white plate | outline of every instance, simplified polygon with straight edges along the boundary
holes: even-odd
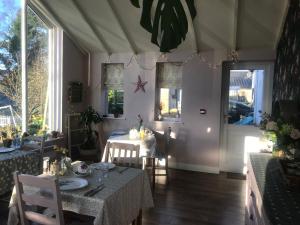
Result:
[[[73,171],[74,175],[78,177],[84,177],[88,176],[92,174],[92,170],[90,168],[87,173],[80,173],[77,171]]]
[[[96,163],[90,166],[96,169],[100,169],[104,167],[106,165],[108,165],[109,170],[113,169],[117,166],[115,164],[106,162],[99,162],[101,163]]]
[[[75,190],[80,189],[87,186],[88,185],[88,181],[86,179],[78,178],[59,178],[59,184],[60,190],[65,191],[71,190]]]
[[[11,152],[16,150],[16,148],[12,148],[0,147],[0,153],[6,153]]]
[[[120,130],[115,130],[117,131],[113,131],[111,134],[111,136],[123,135],[128,134],[128,131]]]

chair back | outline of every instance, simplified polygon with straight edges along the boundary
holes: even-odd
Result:
[[[140,146],[138,145],[124,143],[108,142],[106,146],[105,158],[105,162],[112,162],[118,165],[132,167],[138,168],[139,166],[139,154]]]
[[[50,225],[64,225],[63,213],[62,208],[60,192],[58,186],[58,180],[53,178],[39,177],[30,175],[20,174],[15,171],[14,176],[18,206],[21,222],[22,225],[29,225],[31,221],[39,224]],[[38,206],[48,208],[55,214],[55,218],[48,217],[42,214],[36,212],[30,211],[26,205]],[[39,188],[47,190],[48,195],[46,196],[39,195],[39,193],[30,194],[24,192],[24,186],[27,186]]]
[[[157,150],[159,154],[162,154],[167,156],[168,154],[171,138],[171,129],[169,126],[167,130],[166,130],[162,133],[155,131],[154,132],[155,137],[156,141]]]

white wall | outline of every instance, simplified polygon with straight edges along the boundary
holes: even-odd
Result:
[[[220,134],[221,91],[222,71],[221,66],[214,69],[209,67],[207,63],[217,64],[227,59],[227,51],[213,51],[209,52],[201,53],[204,57],[206,62],[196,57],[186,63],[183,68],[182,107],[182,123],[154,122],[155,90],[155,79],[156,74],[155,65],[160,53],[146,53],[138,55],[139,64],[153,70],[144,70],[136,63],[135,58],[131,60],[132,54],[114,54],[109,57],[105,54],[92,54],[91,59],[91,82],[88,88],[89,101],[97,111],[104,113],[103,101],[101,94],[101,64],[109,62],[114,63],[125,63],[125,68],[124,72],[125,106],[124,111],[125,115],[125,119],[106,119],[104,123],[104,129],[107,135],[112,130],[119,128],[130,128],[137,123],[137,114],[141,114],[145,122],[146,126],[156,130],[163,130],[170,126],[175,133],[176,138],[172,142],[170,165],[173,167],[184,169],[217,173],[219,170]],[[240,53],[240,58],[244,60],[266,60],[274,58],[274,52],[262,51],[245,51]],[[192,53],[178,53],[174,54],[168,54],[167,61],[181,62],[185,61]],[[140,75],[143,81],[149,81],[145,87],[146,93],[141,92],[134,93],[135,85],[131,83],[137,82],[138,75]],[[199,109],[207,109],[207,115],[201,115]],[[210,127],[210,133],[206,132]],[[159,61],[166,61],[161,59]]]

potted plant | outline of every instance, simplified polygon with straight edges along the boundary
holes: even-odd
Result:
[[[114,116],[114,118],[118,118],[121,114],[122,116],[123,110],[120,106],[114,106],[113,110],[114,114],[113,112]]]
[[[7,132],[2,131],[1,133],[1,137],[3,144],[3,146],[9,148],[12,144],[12,140],[9,136]]]
[[[102,119],[100,115],[90,106],[89,106],[86,111],[82,112],[80,116],[80,121],[84,126],[86,128],[84,140],[83,144],[80,147],[80,154],[84,155],[88,155],[95,154],[97,146],[98,133],[95,129],[94,131],[92,127],[93,124],[97,124],[102,121]]]

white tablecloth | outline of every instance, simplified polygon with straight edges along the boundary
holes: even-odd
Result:
[[[98,185],[98,181],[100,176],[100,171],[94,170],[92,176],[86,178],[89,183],[88,187],[74,191],[62,191],[62,204],[64,210],[72,211],[77,213],[95,217],[94,225],[129,225],[137,216],[140,209],[143,209],[153,207],[153,200],[148,177],[144,171],[139,169],[130,168],[123,173],[119,173],[117,168],[109,173],[108,178],[104,179],[105,188],[92,197],[83,196],[87,191]],[[16,195],[13,193],[10,204],[10,209],[8,225],[15,225],[19,222],[15,218],[18,218],[16,207]]]
[[[154,135],[145,135],[145,138],[143,139],[138,138],[134,139],[130,139],[128,134],[124,134],[126,135],[117,135],[109,137],[110,138],[106,141],[109,142],[114,143],[125,143],[129,144],[140,145],[140,151],[139,156],[142,157],[152,157],[155,155],[156,147],[156,140]],[[105,151],[103,155],[105,156]],[[106,152],[106,147],[105,150]]]

